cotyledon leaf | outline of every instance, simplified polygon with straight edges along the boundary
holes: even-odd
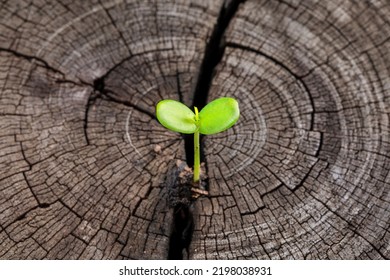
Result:
[[[156,114],[157,118],[162,125],[167,128],[173,131],[182,133],[187,134],[191,134],[195,132],[197,128],[195,121],[195,116],[194,112],[185,105],[179,102],[174,100],[167,99],[159,102],[156,107]]]
[[[199,132],[206,135],[218,133],[223,131],[229,128],[234,125],[237,121],[239,117],[240,113],[238,103],[234,98],[226,97],[222,97],[217,99],[216,99],[209,103],[200,111],[199,116]]]

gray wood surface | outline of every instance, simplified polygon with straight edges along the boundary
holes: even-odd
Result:
[[[0,259],[157,259],[178,258],[201,259],[390,259],[390,241],[390,2],[386,0],[370,1],[258,0],[236,1],[169,0],[139,1],[108,0],[88,1],[10,0],[0,2]],[[169,203],[176,160],[191,162],[191,139],[164,129],[155,118],[154,106],[159,100],[168,98],[180,100],[189,106],[200,106],[220,96],[233,96],[239,101],[241,112],[239,123],[226,132],[202,138],[203,160],[206,164],[208,195],[193,200],[191,204],[172,207]]]

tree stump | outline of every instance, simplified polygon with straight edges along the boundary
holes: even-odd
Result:
[[[0,259],[165,259],[169,258],[210,259],[390,259],[390,127],[390,6],[387,0],[370,1],[258,0],[237,1],[167,0],[134,1],[110,0],[85,1],[11,0],[0,3]],[[208,195],[197,197],[187,204],[171,206],[169,202],[178,171],[176,160],[192,162],[191,138],[164,129],[155,118],[154,106],[159,100],[169,98],[200,107],[219,96],[232,96],[239,101],[241,112],[239,122],[227,132],[201,138],[207,178]]]

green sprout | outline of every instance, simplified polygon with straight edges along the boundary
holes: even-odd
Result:
[[[233,126],[237,121],[240,115],[238,103],[235,99],[228,97],[221,97],[209,103],[199,112],[197,107],[194,107],[194,113],[192,110],[182,103],[174,100],[167,99],[159,102],[156,107],[156,114],[159,121],[163,126],[175,132],[187,134],[194,134],[194,171],[193,180],[195,183],[199,182],[200,174],[200,153],[199,138],[200,134],[210,135],[224,131]]]

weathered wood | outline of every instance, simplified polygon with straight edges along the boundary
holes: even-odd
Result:
[[[0,259],[160,259],[183,257],[195,259],[288,259],[390,259],[390,149],[389,145],[390,71],[390,7],[387,1],[262,1],[258,0],[236,1],[167,0],[143,1],[17,1],[0,3]],[[162,98],[178,99],[190,106],[225,95],[238,98],[242,114],[238,124],[226,132],[203,138],[209,197],[201,196],[185,208],[171,207],[166,177],[175,161],[191,157],[189,139],[165,130],[155,119],[154,106]],[[171,243],[184,234],[189,243],[181,247]]]
[[[192,99],[190,94],[209,35],[218,15],[221,2],[204,3],[200,1],[187,2],[159,1],[132,1],[126,4],[121,1],[63,3],[59,1],[7,1],[1,8],[0,38],[1,92],[1,131],[0,222],[1,258],[149,258],[167,259],[173,217],[167,202],[167,190],[163,187],[168,165],[176,159],[185,160],[183,141],[181,137],[162,128],[154,118],[154,105],[162,98],[181,99],[189,105]]]
[[[206,138],[205,143],[211,197],[197,202],[194,219],[196,223],[190,254],[196,259],[255,258],[376,259],[389,258],[390,199],[389,192],[390,174],[389,125],[390,15],[390,6],[383,1],[372,4],[327,1],[323,2],[299,1],[247,1],[240,8],[226,34],[226,50],[210,91],[210,100],[222,95],[233,96],[239,100],[242,113],[240,123],[230,131]]]

